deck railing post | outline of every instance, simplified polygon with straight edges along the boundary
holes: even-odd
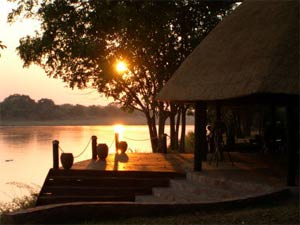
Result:
[[[55,140],[52,142],[53,146],[53,169],[59,169],[59,141],[57,140]]]
[[[93,135],[92,138],[92,159],[95,160],[97,159],[97,154],[96,150],[97,146],[97,136]]]
[[[115,136],[115,143],[116,153],[118,153],[119,145],[119,135],[116,131]]]

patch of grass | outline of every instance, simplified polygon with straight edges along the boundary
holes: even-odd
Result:
[[[187,133],[185,137],[185,147],[184,152],[187,153],[193,153],[194,151],[194,147],[195,139],[194,132],[191,131]],[[178,153],[179,151],[179,149],[171,149],[171,148],[170,144],[168,147],[168,152],[173,152]]]

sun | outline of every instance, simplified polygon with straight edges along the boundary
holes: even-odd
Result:
[[[118,61],[116,64],[116,71],[119,73],[123,73],[128,70],[127,63],[123,61]]]

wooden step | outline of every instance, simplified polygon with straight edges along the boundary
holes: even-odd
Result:
[[[68,177],[70,176],[51,176],[46,179],[45,184],[45,185],[49,186],[54,185],[67,186],[65,185],[78,186],[86,185],[89,186],[116,186],[120,187],[137,186],[168,186],[169,184],[169,178],[158,177],[156,178],[142,178],[120,177],[101,177],[97,176],[93,177],[75,176]]]
[[[133,186],[123,187],[121,188],[117,186],[113,187],[108,187],[104,186],[100,187],[90,186],[45,186],[41,193],[43,195],[57,195],[55,196],[68,194],[71,195],[80,195],[84,196],[101,195],[135,195],[152,194],[152,187],[146,186]]]
[[[49,174],[49,176],[69,176],[67,177],[76,176],[83,176],[87,177],[92,176],[92,177],[96,176],[103,177],[135,177],[144,178],[149,177],[147,178],[158,177],[162,177],[166,178],[166,177],[170,178],[181,177],[185,177],[185,173],[173,172],[168,172],[138,171],[111,171],[91,170],[79,170],[73,169],[69,170],[57,169],[50,169]]]
[[[50,169],[44,183],[38,198],[37,205],[84,201],[134,201],[136,195],[152,195],[152,188],[157,187],[169,187],[170,179],[175,178],[181,178],[185,177],[185,174],[175,172],[127,171],[109,171],[87,170],[56,170]]]

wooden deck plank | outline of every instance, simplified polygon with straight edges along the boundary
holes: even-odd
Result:
[[[75,163],[71,169],[90,170],[104,170],[127,171],[151,171],[174,172],[178,172],[183,173],[189,171],[193,168],[193,154],[171,154],[149,153],[130,153],[126,154],[109,154],[105,161],[99,160],[87,160]]]

